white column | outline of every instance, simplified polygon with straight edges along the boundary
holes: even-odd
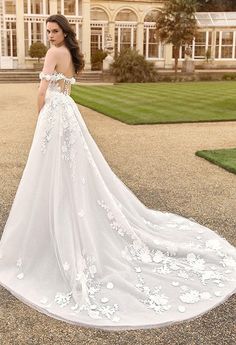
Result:
[[[108,25],[108,32],[111,36],[112,40],[113,52],[115,52],[115,22],[109,22]],[[113,53],[112,55],[114,55]]]
[[[164,61],[165,69],[172,69],[173,64],[172,61],[172,44],[166,44],[164,50],[164,55],[165,63]]]
[[[222,31],[220,31],[219,34],[219,52],[218,59],[221,59],[222,57]]]
[[[84,54],[85,62],[85,69],[90,70],[91,68],[91,51],[90,53],[91,45],[91,39],[90,20],[90,0],[82,0],[82,18],[83,16],[82,23],[82,53]]]
[[[212,41],[211,52],[211,56],[212,60],[215,60],[216,54],[216,31],[217,30],[213,29],[212,34]]]
[[[143,46],[144,30],[144,24],[140,22],[140,23],[137,24],[137,30],[136,45],[136,49],[139,53],[139,54],[143,55]]]
[[[117,39],[118,37],[117,46],[117,51],[120,52],[121,50],[121,43],[120,45],[121,41],[121,29],[122,29],[119,25],[118,28],[117,27],[118,31]]]
[[[147,60],[149,56],[149,29],[151,28],[147,27],[146,30],[145,41],[146,39],[145,43],[146,43],[145,47],[145,51],[144,54],[146,55],[144,55]]]
[[[25,48],[24,25],[24,2],[23,0],[19,0],[17,1],[16,2],[16,27],[17,45],[18,68],[24,68],[25,66]]]
[[[36,42],[36,23],[34,22],[32,22],[32,34],[31,32],[33,42]],[[34,2],[32,2],[32,6],[33,10],[32,13],[36,14],[36,3]]]
[[[235,47],[236,37],[236,33],[234,30],[233,32],[233,49],[232,47],[233,51],[232,58],[235,59]]]
[[[75,15],[78,16],[79,14],[79,0],[75,0]]]
[[[50,0],[49,3],[49,11],[50,15],[55,14],[57,14],[57,0]]]
[[[46,0],[43,0],[43,14],[46,14],[47,13],[46,8]]]

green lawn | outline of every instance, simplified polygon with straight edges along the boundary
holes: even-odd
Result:
[[[231,172],[236,174],[236,148],[231,148],[233,149],[227,149],[209,150],[197,151],[196,154],[198,156],[204,158],[213,163]]]
[[[111,117],[119,120],[128,124],[142,124],[165,123],[188,122],[236,120],[236,81],[226,81],[224,82],[196,82],[174,83],[157,83],[131,84],[127,83],[114,85],[80,86],[77,85],[73,86],[71,95],[76,102]]]

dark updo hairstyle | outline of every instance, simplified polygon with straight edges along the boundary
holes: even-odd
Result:
[[[66,17],[60,14],[50,15],[46,20],[46,23],[51,22],[57,23],[62,30],[65,35],[65,45],[69,50],[71,54],[72,60],[76,74],[81,71],[84,67],[84,59],[83,55],[80,51],[79,44],[78,46],[78,42],[76,39],[76,35],[73,29],[70,25]]]

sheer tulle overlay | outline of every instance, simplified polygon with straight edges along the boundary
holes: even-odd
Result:
[[[56,72],[50,75],[40,74],[40,78],[49,80],[45,103],[39,116],[30,152],[0,244],[0,284],[25,303],[39,311],[58,319],[83,326],[114,330],[159,327],[194,318],[220,304],[236,291],[236,249],[225,239],[215,232],[191,220],[175,214],[153,210],[146,207],[112,171],[89,132],[83,119],[76,105],[68,93],[68,88],[75,80],[67,78],[62,74]],[[59,87],[58,80],[65,80],[64,88]]]

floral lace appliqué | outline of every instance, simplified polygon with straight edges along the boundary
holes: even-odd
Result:
[[[76,281],[81,284],[82,290],[87,298],[83,299],[87,301],[80,304],[78,303],[70,306],[71,303],[73,303],[73,291],[65,292],[57,292],[54,299],[54,302],[63,308],[68,307],[76,314],[86,311],[89,316],[94,319],[98,319],[107,318],[117,323],[120,319],[119,315],[116,314],[119,309],[118,304],[107,304],[110,300],[109,296],[104,296],[104,293],[108,292],[114,288],[114,284],[110,281],[104,284],[103,284],[96,279],[97,269],[95,264],[96,260],[94,256],[84,256],[84,260],[81,271],[77,273]],[[68,270],[70,266],[68,262],[64,262],[63,268]],[[44,296],[41,301],[41,303],[47,303],[48,299]]]

